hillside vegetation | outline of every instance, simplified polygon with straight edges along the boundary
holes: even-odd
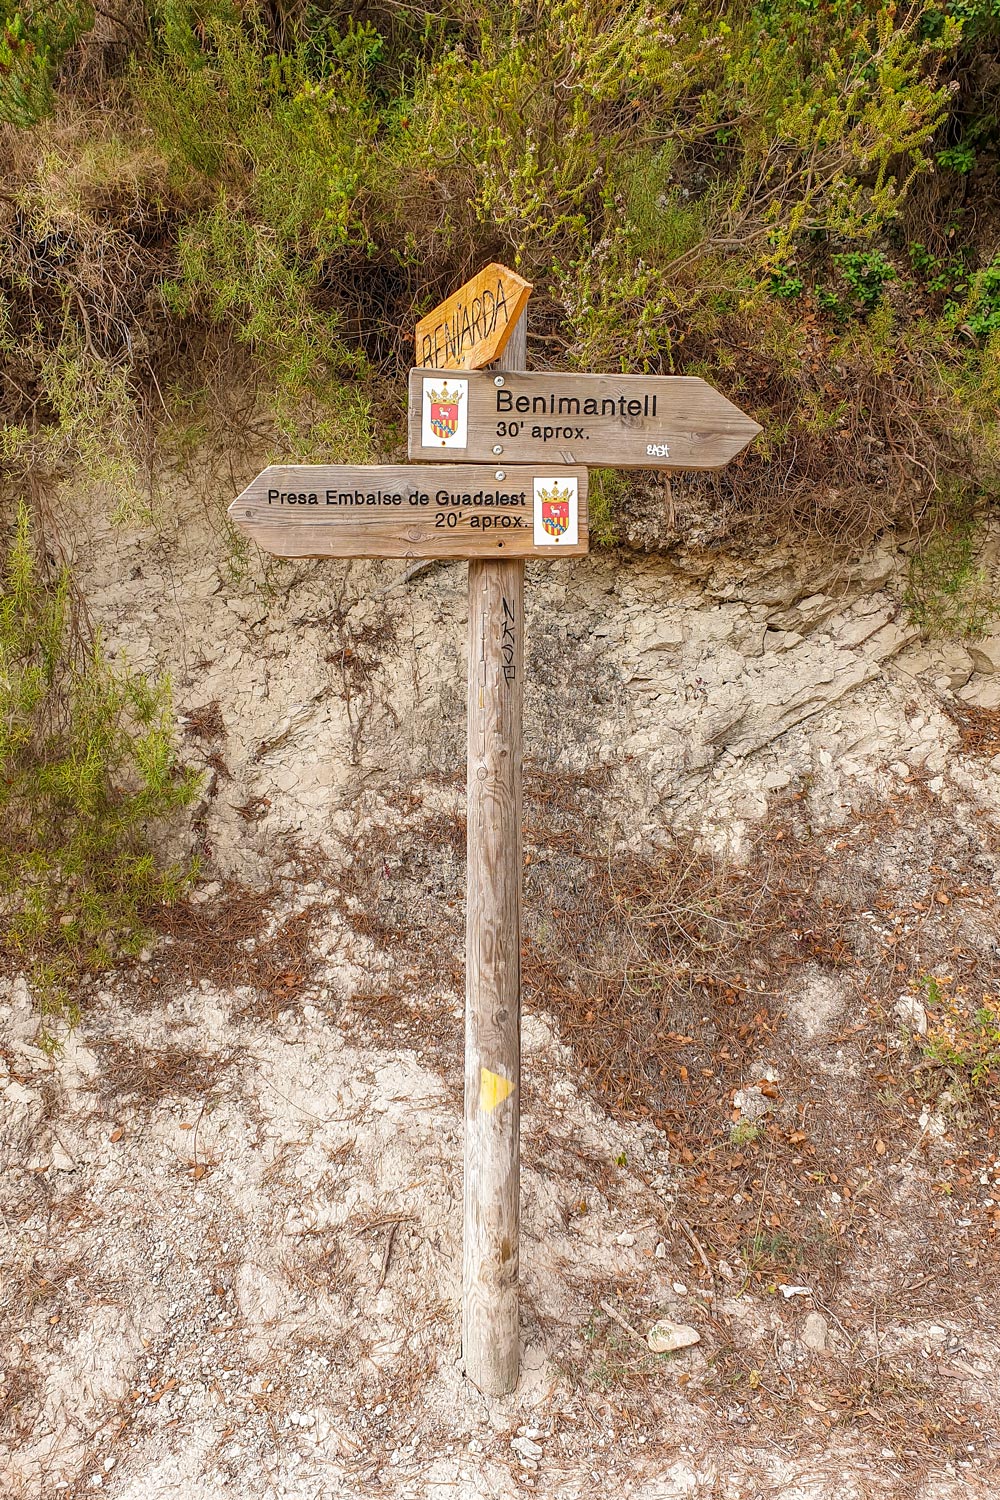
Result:
[[[0,431],[9,489],[43,503],[76,470],[103,486],[119,519],[140,517],[148,504],[150,467],[219,445],[232,454],[255,444],[300,460],[395,457],[402,453],[403,384],[415,319],[490,257],[507,261],[535,282],[528,344],[533,365],[698,374],[713,382],[761,423],[765,434],[738,466],[701,486],[720,534],[766,540],[796,530],[856,542],[893,523],[967,534],[995,490],[1000,369],[1000,254],[997,184],[998,0],[863,4],[853,0],[679,0],[561,0],[433,6],[170,0],[0,0]]]

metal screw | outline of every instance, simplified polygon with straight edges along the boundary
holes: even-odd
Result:
[[[495,478],[500,481],[503,481],[506,477],[505,471],[501,470],[497,470],[495,473]]]
[[[247,518],[252,518],[252,511],[248,509],[249,510],[246,510],[245,514]]]
[[[492,452],[497,455],[502,454],[503,450],[502,445],[494,445]]]
[[[500,375],[494,377],[494,382],[495,386],[500,387],[504,386],[505,382],[504,377]]]

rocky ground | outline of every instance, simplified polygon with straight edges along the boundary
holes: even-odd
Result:
[[[0,1410],[10,1496],[247,1497],[595,1495],[932,1500],[996,1494],[1000,1149],[995,1132],[1000,990],[1000,645],[926,646],[900,611],[900,560],[890,551],[823,561],[792,547],[757,560],[627,550],[528,569],[522,1382],[513,1397],[488,1401],[463,1381],[459,1361],[465,569],[437,564],[404,581],[403,564],[267,563],[226,539],[212,505],[179,481],[162,494],[153,529],[118,535],[96,510],[66,515],[64,541],[110,650],[172,676],[189,759],[207,774],[193,834],[205,871],[190,903],[165,913],[142,961],[93,987],[76,1030],[42,1036],[24,976],[9,974],[0,989],[3,1261]],[[697,1344],[652,1354],[647,1332],[665,1317],[697,1331]]]

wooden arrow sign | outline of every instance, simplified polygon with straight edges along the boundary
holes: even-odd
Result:
[[[416,363],[442,369],[477,369],[497,359],[502,352],[530,296],[532,285],[502,264],[494,263],[485,268],[416,324]]]
[[[234,526],[268,552],[287,557],[515,558],[587,554],[588,548],[587,471],[549,464],[506,468],[493,463],[487,466],[272,466],[261,472],[227,510]]]
[[[730,462],[762,429],[701,378],[554,372],[536,373],[471,371],[463,376],[419,367],[409,373],[409,451],[410,459],[452,461],[548,462],[603,467],[693,470],[716,470]]]

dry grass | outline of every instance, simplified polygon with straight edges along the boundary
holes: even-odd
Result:
[[[200,1047],[149,1047],[121,1038],[95,1039],[102,1067],[92,1085],[107,1109],[124,1102],[150,1109],[174,1098],[196,1099],[209,1097],[226,1071],[241,1057],[241,1049],[233,1047],[210,1054]]]
[[[1000,709],[986,709],[967,704],[956,697],[942,699],[942,707],[960,730],[962,751],[988,760],[1000,754]]]
[[[5,1368],[5,1379],[0,1385],[0,1437],[13,1448],[29,1441],[38,1421],[42,1399],[42,1383],[37,1369],[31,1361],[25,1357],[17,1364],[10,1363]]]
[[[226,728],[218,700],[212,700],[208,703],[187,710],[182,716],[184,731],[189,737],[210,743],[225,738]]]
[[[315,932],[325,913],[317,902],[280,920],[274,918],[279,896],[276,888],[257,893],[229,884],[218,901],[200,904],[183,903],[156,913],[156,929],[169,942],[160,944],[153,963],[136,973],[148,1001],[172,987],[207,979],[221,988],[250,992],[238,1012],[241,1017],[274,1018],[299,1002],[316,972]]]
[[[324,917],[323,908],[315,904],[283,920],[268,938],[258,943],[248,958],[246,968],[246,982],[254,992],[254,997],[238,1011],[239,1016],[255,1018],[266,1015],[273,1021],[280,1012],[295,1007],[308,987],[318,962],[313,946],[315,929]]]
[[[748,1346],[740,1325],[716,1318],[709,1343],[717,1418],[761,1442],[816,1424],[817,1441],[838,1423],[862,1429],[905,1451],[910,1470],[971,1440],[984,1445],[994,1420],[947,1364],[929,1367],[916,1350],[882,1358],[878,1329],[901,1321],[969,1319],[968,1299],[994,1295],[1000,1283],[996,1214],[981,1206],[973,1165],[990,1153],[997,1123],[993,1100],[965,1101],[949,1120],[948,1144],[935,1159],[920,1123],[921,1107],[934,1107],[948,1079],[901,1043],[886,1007],[916,976],[938,967],[973,969],[982,985],[995,984],[997,925],[986,874],[998,850],[989,828],[957,831],[952,816],[920,786],[859,816],[836,838],[811,834],[797,802],[778,808],[742,869],[718,865],[679,843],[659,861],[608,861],[536,898],[524,980],[555,1020],[606,1107],[628,1117],[651,1117],[673,1143],[678,1170],[674,1221],[690,1232],[688,1245],[679,1239],[682,1278],[711,1297],[745,1286],[781,1313],[790,1337],[795,1337],[795,1310],[773,1301],[778,1281],[808,1284],[840,1333],[839,1358],[790,1378],[778,1345]],[[819,1044],[825,1065],[790,1024],[785,999],[804,969],[838,977],[848,997],[842,1026]],[[754,1137],[731,1139],[733,1091],[755,1082],[763,1084],[771,1110]],[[599,1335],[597,1367],[632,1388],[646,1379],[614,1330]],[[984,931],[978,947],[968,941],[969,925]],[[912,1178],[898,1176],[908,1161],[920,1164]],[[730,1268],[728,1284],[714,1271],[720,1260]],[[779,1082],[763,1079],[764,1063],[773,1065]]]

